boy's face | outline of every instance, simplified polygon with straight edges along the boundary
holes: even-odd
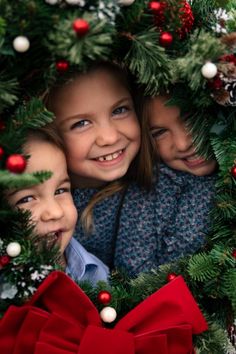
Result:
[[[180,111],[178,107],[174,106],[166,106],[167,97],[159,96],[152,99],[151,104],[149,118],[149,125],[151,134],[154,139],[159,155],[164,163],[174,169],[190,173],[197,176],[202,176],[211,174],[216,168],[216,160],[206,160],[195,153],[195,149],[193,145],[191,136],[187,131],[183,121],[180,116]]]
[[[56,116],[56,125],[64,141],[66,147],[68,168],[70,172],[73,186],[81,186],[82,181],[85,181],[85,186],[97,186],[101,185],[105,182],[113,181],[125,175],[132,161],[138,152],[140,144],[140,130],[131,95],[118,78],[112,77],[110,73],[102,70],[98,70],[89,74],[80,76],[65,86],[56,93],[54,97],[54,103],[52,108]]]
[[[70,182],[68,177],[65,157],[62,151],[57,147],[50,143],[31,138],[27,144],[26,149],[26,153],[31,155],[28,161],[25,173],[32,173],[38,171],[47,170],[53,173],[52,177],[41,184],[31,187],[7,193],[7,198],[11,206],[28,210],[32,213],[32,220],[35,224],[35,227],[38,234],[43,236],[50,233],[54,235],[62,253],[70,241],[72,236],[77,218],[77,212],[73,202],[70,190]]]

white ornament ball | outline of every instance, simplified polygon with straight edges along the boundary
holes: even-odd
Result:
[[[6,250],[7,254],[11,257],[15,257],[19,255],[21,252],[21,247],[19,243],[17,242],[12,242],[8,244]]]
[[[51,5],[55,5],[56,4],[60,2],[57,0],[45,0],[45,2]]]
[[[202,74],[205,78],[210,79],[214,78],[216,76],[217,72],[217,67],[214,63],[210,62],[208,62],[202,66],[201,71]]]
[[[136,0],[118,0],[118,4],[121,6],[128,6],[132,5],[135,1]]]
[[[13,45],[14,49],[18,52],[22,52],[22,53],[27,51],[29,49],[30,45],[30,43],[27,37],[23,36],[20,36],[16,37],[13,41]]]
[[[73,5],[77,5],[84,6],[85,5],[85,1],[83,0],[65,0],[67,4]]]
[[[116,311],[113,307],[107,306],[103,308],[100,312],[100,316],[103,322],[110,323],[111,323],[116,319],[117,315]]]

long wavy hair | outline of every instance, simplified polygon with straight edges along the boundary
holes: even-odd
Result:
[[[141,129],[141,143],[139,151],[129,167],[128,171],[122,178],[108,183],[104,186],[100,188],[98,192],[93,196],[81,214],[80,218],[83,228],[87,233],[92,231],[93,227],[93,209],[95,205],[104,199],[111,196],[115,193],[123,193],[131,182],[136,182],[139,187],[147,190],[151,188],[152,180],[153,161],[152,146],[146,128],[144,129],[142,120],[143,108],[142,90],[136,85],[134,78],[128,70],[119,64],[112,62],[106,62],[99,62],[92,65],[87,69],[86,73],[91,73],[101,70],[106,71],[117,78],[121,83],[129,92],[133,100],[135,109]],[[83,73],[72,71],[66,75],[63,82],[57,82],[45,96],[44,99],[46,106],[50,111],[53,111],[53,105],[56,95],[57,90],[77,78]],[[60,134],[57,130],[56,126],[53,122],[51,126]]]

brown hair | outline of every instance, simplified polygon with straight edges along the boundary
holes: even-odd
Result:
[[[130,72],[125,68],[113,62],[99,62],[90,66],[88,70],[84,73],[73,72],[68,73],[64,81],[56,84],[44,98],[45,103],[48,109],[53,111],[53,105],[56,93],[60,88],[65,86],[66,84],[79,76],[99,70],[105,70],[116,76],[123,86],[124,85],[130,93],[133,100],[135,109],[141,129],[141,146],[139,152],[130,165],[126,175],[118,180],[108,183],[97,192],[91,199],[82,213],[80,217],[84,230],[88,233],[92,228],[92,212],[95,205],[105,198],[111,196],[115,193],[123,193],[131,181],[136,181],[140,188],[150,189],[152,181],[152,151],[149,140],[146,135],[146,129],[144,136],[142,133],[142,118],[141,120],[142,112],[142,91],[138,89],[134,79]]]

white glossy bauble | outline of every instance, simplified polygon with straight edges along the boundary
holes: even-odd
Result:
[[[19,243],[17,242],[11,242],[7,245],[6,252],[10,257],[14,257],[18,256],[21,252],[21,247]]]
[[[100,312],[100,316],[103,322],[110,323],[111,323],[116,319],[117,315],[116,311],[113,307],[107,306],[108,307],[104,307]]]
[[[210,79],[214,78],[216,76],[217,72],[217,67],[214,63],[210,62],[208,62],[202,66],[201,71],[202,74],[205,78]]]

